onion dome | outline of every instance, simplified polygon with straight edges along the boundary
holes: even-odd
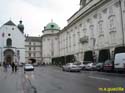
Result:
[[[60,30],[60,28],[56,23],[52,22],[48,23],[44,28],[44,30]]]
[[[24,25],[22,24],[22,20],[20,20],[18,25],[18,29],[23,33],[24,33]]]

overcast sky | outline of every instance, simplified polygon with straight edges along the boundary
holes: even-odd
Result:
[[[57,23],[60,27],[61,28],[62,28],[67,25],[67,19],[73,15],[79,8],[79,4],[80,0],[0,0],[0,25],[2,25],[7,22],[7,21],[11,19],[15,24],[18,24],[18,22],[20,19],[22,20],[25,27],[25,33],[31,35],[31,36],[35,36],[42,35],[42,31],[45,25],[46,26],[50,21],[51,23],[51,19],[53,19],[53,22]]]

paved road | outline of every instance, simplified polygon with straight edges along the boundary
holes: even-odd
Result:
[[[119,75],[115,74],[107,73],[86,71],[82,71],[81,73],[69,72],[64,72],[58,67],[47,66],[43,67],[36,67],[34,72],[26,72],[25,75],[22,68],[19,69],[17,73],[11,73],[11,71],[9,71],[5,73],[1,71],[0,74],[0,93],[125,93],[125,91],[120,92],[118,89],[123,88],[125,88],[125,80],[124,76]],[[116,91],[118,92],[106,92],[108,88],[112,89],[114,88],[118,90]],[[117,87],[121,87],[119,88]]]

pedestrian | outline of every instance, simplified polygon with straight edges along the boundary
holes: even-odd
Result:
[[[11,63],[12,71],[13,72],[14,72],[15,66],[14,62]]]
[[[7,72],[7,63],[5,61],[3,62],[4,72]]]
[[[14,68],[15,72],[17,72],[17,64],[16,62]]]

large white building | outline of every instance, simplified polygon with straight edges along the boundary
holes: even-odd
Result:
[[[22,21],[20,21],[20,23],[17,27],[10,19],[9,21],[0,27],[0,62],[3,63],[1,62],[6,62],[10,64],[12,62],[16,62],[20,64],[20,63],[24,63],[25,61],[25,38],[23,30],[24,32],[24,26],[22,25]]]
[[[50,22],[52,28],[47,31],[45,27],[43,31],[45,33],[47,33],[42,36],[42,57],[43,61],[48,62],[46,63],[61,64],[65,64],[66,62],[70,62],[76,60],[81,62],[86,61],[95,61],[104,62],[105,60],[113,58],[115,54],[121,52],[125,52],[125,4],[125,0],[80,0],[80,9],[75,13],[68,19],[68,25],[61,30],[57,30],[51,29],[56,26],[54,25],[56,24],[51,24]]]

